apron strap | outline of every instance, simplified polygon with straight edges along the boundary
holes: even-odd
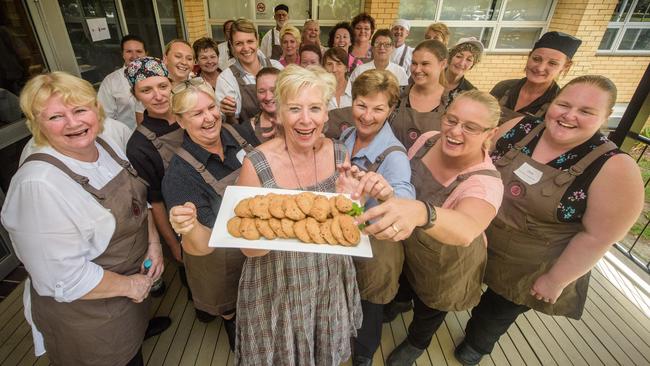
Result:
[[[445,197],[447,197],[455,190],[458,185],[469,178],[474,175],[481,175],[490,176],[501,180],[501,176],[499,171],[490,169],[480,169],[463,174],[459,174],[453,182],[443,190]]]
[[[42,161],[50,164],[54,166],[66,174],[73,180],[79,184],[82,188],[90,194],[94,196],[98,200],[103,200],[107,197],[99,190],[93,187],[89,183],[89,179],[82,175],[78,174],[73,171],[59,159],[51,155],[43,153],[34,153],[29,156],[23,163],[24,164],[30,161]]]
[[[160,141],[155,133],[146,127],[141,123],[136,127],[136,130],[143,134],[154,146],[157,150],[161,150],[163,144],[162,141]]]
[[[527,144],[534,138],[538,135],[545,126],[544,121],[534,128],[519,141],[497,161],[494,164],[499,167],[503,167],[509,165]]]
[[[408,49],[408,46],[405,42],[404,46],[404,50],[402,54],[398,65],[403,67],[403,62],[404,64],[406,54]]]
[[[182,159],[192,166],[196,172],[200,174],[204,181],[209,185],[222,197],[226,188],[225,184],[221,183],[208,172],[205,166],[201,163],[184,148],[181,147],[177,149],[176,154]]]
[[[585,169],[601,156],[613,150],[617,149],[617,147],[612,141],[607,141],[591,151],[568,169],[554,178],[554,182],[556,186],[560,187],[565,185],[572,181],[583,173]],[[547,187],[548,189],[552,189],[552,187]],[[543,194],[545,193],[543,189]]]
[[[137,179],[142,183],[148,188],[150,186],[148,182],[139,176],[137,172],[130,162],[121,158],[114,150],[105,140],[98,136],[96,140],[100,146],[101,145],[116,162],[132,176]]]
[[[253,149],[252,145],[245,140],[237,131],[232,125],[226,124],[222,124],[222,128],[225,128],[235,139],[241,148],[247,153],[248,153],[253,150]]]
[[[368,172],[376,172],[379,168],[385,159],[389,154],[393,152],[400,151],[404,153],[405,154],[407,153],[404,147],[400,146],[390,146],[384,150],[366,170]]]
[[[438,133],[427,140],[418,150],[411,160],[412,160],[416,159],[421,160],[424,155],[431,149],[440,138],[440,133]]]

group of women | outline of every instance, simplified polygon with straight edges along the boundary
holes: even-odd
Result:
[[[599,133],[616,100],[616,87],[603,76],[580,76],[558,89],[554,79],[568,68],[580,41],[555,31],[542,36],[528,57],[525,79],[500,83],[491,94],[473,89],[463,76],[479,59],[483,47],[473,39],[459,44],[450,51],[435,36],[442,28],[431,29],[432,38],[415,47],[411,68],[412,83],[403,91],[391,71],[375,69],[360,73],[347,91],[341,87],[352,60],[370,57],[374,21],[363,14],[353,19],[354,39],[347,51],[336,47],[326,51],[321,66],[283,65],[257,56],[257,35],[250,21],[233,21],[229,40],[236,62],[217,77],[216,93],[208,81],[197,77],[172,84],[163,62],[151,57],[134,60],[125,70],[136,97],[145,107],[143,128],[130,139],[126,152],[104,136],[103,113],[90,83],[60,72],[37,76],[26,85],[20,101],[36,146],[13,179],[2,212],[2,221],[32,280],[26,287],[27,317],[55,365],[142,365],[140,349],[149,314],[146,300],[150,287],[163,271],[161,247],[152,221],[160,220],[160,202],[182,244],[182,257],[196,308],[223,319],[237,365],[338,365],[351,357],[354,365],[370,365],[378,347],[384,318],[413,306],[414,312],[406,339],[387,358],[388,365],[410,365],[425,351],[447,312],[473,309],[464,340],[454,352],[463,365],[476,365],[520,314],[530,309],[579,319],[585,302],[590,269],[636,220],[643,202],[643,186],[636,163]],[[365,202],[365,212],[357,219],[371,239],[373,258],[364,260],[341,255],[245,249],[217,249],[207,246],[226,185],[349,193]],[[351,114],[338,139],[325,138],[331,108],[347,104]],[[144,259],[150,259],[154,265],[145,271]]]

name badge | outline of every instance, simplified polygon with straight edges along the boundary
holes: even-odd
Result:
[[[246,155],[246,153],[244,149],[241,149],[236,155],[237,158],[240,163],[243,163],[243,160]]]
[[[528,164],[524,162],[521,166],[514,171],[515,176],[516,175],[525,182],[530,185],[538,183],[541,179],[543,175],[542,171],[539,170]]]

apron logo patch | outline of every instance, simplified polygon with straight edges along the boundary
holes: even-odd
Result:
[[[414,141],[419,137],[420,133],[420,131],[412,128],[408,130],[408,135],[410,139]]]
[[[139,217],[142,213],[140,206],[136,200],[132,200],[132,212],[135,217]]]
[[[519,197],[523,196],[525,192],[525,188],[521,183],[517,181],[514,181],[508,184],[508,191],[512,197],[518,198]]]

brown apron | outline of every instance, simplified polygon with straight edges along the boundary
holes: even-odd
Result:
[[[481,292],[481,286],[487,260],[487,252],[482,234],[480,235],[467,247],[456,246],[443,244],[427,234],[421,228],[416,228],[411,236],[404,241],[405,261],[404,271],[411,286],[421,301],[431,308],[444,311],[460,311],[470,309],[479,303]],[[445,188],[433,178],[428,168],[423,164],[421,159],[436,142],[441,135],[437,134],[428,140],[418,151],[411,161],[412,177],[411,181],[416,189],[417,200],[425,200],[434,206],[440,207],[459,184],[473,175],[478,174],[499,177],[499,173],[495,170],[478,170],[458,175],[455,181]]]
[[[260,144],[265,142],[269,140],[269,139],[264,137],[262,133],[267,133],[272,131],[275,127],[262,127],[261,124],[260,120],[261,116],[261,112],[251,118],[250,122],[251,122],[254,134],[260,143]]]
[[[192,292],[194,304],[196,308],[214,315],[222,315],[236,308],[238,286],[245,257],[239,249],[215,248],[211,254],[203,256],[195,256],[183,251],[183,259],[186,270],[188,284]],[[239,176],[240,168],[219,180],[213,177],[200,162],[184,149],[180,147],[177,151],[177,155],[193,167],[202,177],[206,183],[212,187],[217,194],[223,196],[225,190],[228,185],[233,185]],[[247,153],[254,148],[240,136],[232,126],[224,124],[221,127],[227,129]],[[219,210],[219,205],[212,201],[212,211],[216,214]]]
[[[430,131],[440,131],[441,125],[441,118],[446,110],[448,99],[447,93],[443,93],[440,104],[434,111],[428,112],[419,112],[412,108],[407,107],[410,88],[409,86],[404,92],[399,105],[389,119],[391,126],[396,137],[404,146],[408,151],[421,134]]]
[[[501,107],[501,115],[500,119],[499,124],[500,125],[509,120],[518,117],[525,115],[523,113],[517,112],[506,107],[505,106],[508,101],[511,89],[508,89],[499,100],[499,103]],[[548,102],[543,104],[535,114],[529,113],[525,114],[532,115],[538,117],[543,117],[545,114],[551,103],[552,102]]]
[[[149,299],[137,304],[127,297],[118,297],[90,300],[76,300],[69,303],[58,302],[49,296],[40,296],[31,286],[31,296],[32,314],[35,325],[43,335],[48,357],[54,365],[124,365],[133,358],[141,346],[149,318]],[[112,213],[116,221],[115,231],[105,251],[92,261],[105,270],[128,276],[139,272],[148,247],[146,185],[127,161],[120,158],[111,147],[98,137],[97,141],[124,169],[101,189],[95,189],[88,182],[88,178],[75,173],[62,162],[51,155],[38,153],[30,155],[25,161],[42,161],[52,164],[68,175],[96,199],[101,205]]]
[[[535,161],[520,150],[541,132],[546,124],[542,123],[535,128],[494,164],[501,173],[505,188],[503,203],[496,217],[486,232],[488,239],[488,263],[485,281],[492,290],[511,301],[551,315],[562,315],[576,319],[580,318],[585,304],[589,281],[590,273],[586,274],[565,288],[555,304],[545,303],[534,298],[529,293],[536,279],[541,275],[549,271],[575,234],[583,230],[582,223],[563,223],[557,219],[556,210],[566,190],[576,178],[594,161],[604,154],[616,148],[612,142],[604,143],[593,150],[565,172]],[[522,180],[514,172],[525,163],[544,173],[539,182],[531,185]]]
[[[256,87],[256,83],[248,84],[247,85],[243,77],[245,73],[237,63],[229,67],[238,83],[241,99],[241,106],[238,120],[231,116],[228,117],[226,122],[232,124],[236,124],[244,121],[248,121],[261,111],[257,100]],[[272,66],[271,61],[266,57],[261,64],[262,67]]]
[[[158,136],[152,131],[142,124],[138,124],[136,130],[143,134],[154,146],[160,155],[163,162],[164,169],[166,170],[176,150],[181,144],[183,140],[184,129],[180,128],[164,135]]]
[[[402,271],[402,267],[404,259],[403,244],[388,240],[381,240],[370,236],[370,241],[372,249],[373,257],[369,258],[353,257],[356,269],[358,285],[361,299],[376,304],[386,304],[392,300],[397,293],[399,285],[399,277]],[[406,154],[406,150],[400,146],[390,146],[380,153],[372,164],[366,168],[358,167],[368,172],[376,172],[389,154],[396,151],[401,151]],[[342,142],[346,140],[352,132],[351,129],[346,135],[341,137]]]
[[[279,60],[281,57],[283,53],[283,49],[282,49],[281,45],[277,45],[275,41],[275,29],[270,29],[271,35],[271,43],[272,47],[271,56],[270,58],[275,60]]]
[[[333,109],[328,112],[328,120],[323,130],[326,137],[334,139],[339,139],[343,131],[348,128],[355,126],[354,120],[352,114],[352,107],[345,107],[343,108],[339,108]]]

